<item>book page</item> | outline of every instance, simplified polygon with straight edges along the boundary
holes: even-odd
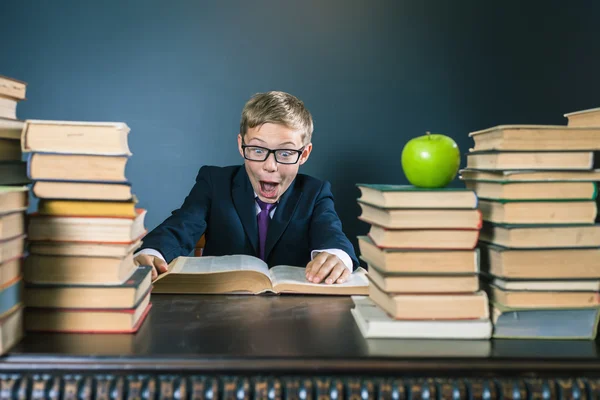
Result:
[[[177,257],[169,265],[169,270],[165,273],[158,276],[154,282],[153,293],[193,293],[198,294],[248,292],[256,294],[271,290],[272,286],[267,265],[258,258],[246,255],[229,255],[226,256]]]
[[[350,287],[355,287],[368,286],[368,280],[366,276],[366,272],[363,268],[359,268],[351,274],[347,281],[343,283],[327,284],[323,282],[321,283],[313,283],[308,281],[305,276],[305,268],[292,266],[279,265],[272,268],[270,271],[274,289],[278,285],[288,284],[291,285],[300,285],[310,287],[326,287],[335,289],[339,287],[343,288]]]
[[[229,272],[240,271],[255,271],[267,276],[269,276],[268,266],[261,260],[255,257],[244,255],[229,255],[227,256],[214,256],[192,257],[179,257],[170,272],[172,273],[191,274],[205,274]]]

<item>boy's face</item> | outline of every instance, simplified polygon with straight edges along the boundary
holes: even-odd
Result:
[[[297,175],[300,165],[306,162],[312,149],[312,143],[306,144],[297,164],[282,164],[275,161],[275,154],[271,153],[265,161],[255,161],[244,159],[247,173],[254,190],[260,200],[269,203],[275,203],[288,188]],[[298,150],[303,148],[302,133],[298,131],[281,124],[267,123],[247,130],[242,143],[242,136],[238,134],[238,147],[240,154],[244,157],[242,144],[249,146],[257,146],[273,150],[277,149]]]

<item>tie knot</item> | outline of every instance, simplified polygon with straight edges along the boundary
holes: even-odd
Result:
[[[275,203],[267,203],[262,201],[258,198],[256,198],[256,200],[261,210],[266,210],[268,213],[275,205]]]

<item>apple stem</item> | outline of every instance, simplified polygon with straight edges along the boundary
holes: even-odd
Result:
[[[429,141],[431,139],[430,132],[431,131],[426,131],[426,136],[427,134]]]

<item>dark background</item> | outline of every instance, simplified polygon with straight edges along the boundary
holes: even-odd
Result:
[[[242,162],[235,146],[242,106],[253,93],[271,90],[284,90],[302,98],[315,119],[314,152],[300,171],[331,181],[344,230],[356,246],[356,235],[367,233],[368,225],[357,220],[359,213],[357,183],[406,183],[400,164],[401,149],[408,140],[429,130],[454,137],[463,154],[473,145],[467,133],[499,124],[566,124],[565,112],[600,106],[600,1],[406,1],[392,0],[362,1],[335,0],[287,1],[137,1],[46,1],[0,0],[0,73],[28,82],[27,101],[19,105],[18,118],[125,122],[131,127],[130,146],[134,154],[126,170],[141,206],[148,209],[146,224],[151,230],[180,205],[192,186],[200,165],[228,165]]]

